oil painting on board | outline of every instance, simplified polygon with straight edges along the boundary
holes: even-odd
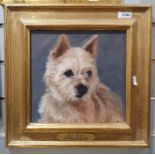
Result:
[[[41,123],[121,123],[125,121],[125,101],[126,55],[126,35],[125,31],[58,31],[33,31],[31,33],[31,121]]]

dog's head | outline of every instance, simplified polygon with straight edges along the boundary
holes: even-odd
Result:
[[[86,42],[83,47],[71,47],[68,39],[66,35],[61,35],[55,47],[50,53],[48,57],[48,61],[46,67],[46,71],[44,77],[48,90],[57,98],[62,100],[66,102],[73,101],[79,101],[92,94],[96,89],[99,82],[96,66],[96,60],[98,41],[98,35],[95,35]]]

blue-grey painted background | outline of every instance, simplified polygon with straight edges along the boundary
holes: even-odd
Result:
[[[60,34],[67,34],[68,37],[70,41],[71,46],[82,46],[89,38],[95,34],[99,34],[99,44],[97,62],[98,73],[100,78],[101,82],[105,83],[108,86],[122,98],[123,104],[125,103],[125,79],[126,49],[125,51],[126,43],[126,35],[124,31],[93,31],[89,32],[75,31],[60,31],[31,31],[31,107],[32,105],[31,112],[31,118],[32,122],[36,122],[38,120],[39,116],[37,110],[38,112],[38,105],[40,101],[41,97],[44,93],[45,89],[45,87],[43,79],[43,75],[45,71],[45,65],[49,52],[55,45],[57,41]],[[124,104],[122,107],[123,107],[124,110]]]

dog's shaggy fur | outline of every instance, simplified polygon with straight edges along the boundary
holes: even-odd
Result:
[[[39,122],[44,123],[107,123],[115,123],[124,122],[119,109],[120,100],[118,96],[111,91],[108,87],[101,83],[98,77],[96,66],[96,60],[98,41],[98,35],[94,35],[92,38],[87,41],[83,47],[71,47],[69,43],[68,39],[66,35],[61,35],[54,49],[50,52],[46,66],[46,70],[44,75],[44,79],[46,84],[46,91],[41,100],[39,107],[39,112],[41,117]]]

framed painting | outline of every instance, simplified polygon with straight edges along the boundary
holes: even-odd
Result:
[[[38,4],[5,4],[5,51],[6,65],[6,123],[6,134],[7,132],[6,143],[7,147],[39,147],[84,146],[96,146],[133,147],[145,147],[149,146],[150,85],[150,74],[151,24],[151,6],[107,5],[69,4],[58,5],[50,4]]]

